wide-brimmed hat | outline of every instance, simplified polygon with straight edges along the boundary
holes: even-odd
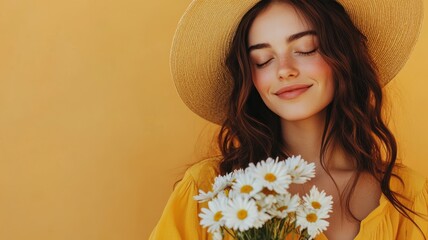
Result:
[[[173,41],[170,58],[171,72],[178,92],[183,101],[193,112],[210,121],[221,125],[226,116],[226,104],[231,92],[233,83],[225,65],[225,60],[236,29],[243,15],[260,0],[194,0],[189,6],[179,22]],[[367,38],[369,51],[379,71],[381,83],[386,84],[396,75],[406,62],[419,35],[423,17],[423,0],[338,0],[344,7],[354,23]]]

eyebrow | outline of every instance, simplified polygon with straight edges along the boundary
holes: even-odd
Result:
[[[313,30],[307,30],[309,31],[305,31],[297,33],[292,35],[287,38],[286,42],[289,43],[296,40],[308,35],[317,35],[315,31]],[[270,44],[266,43],[259,43],[261,44],[256,44],[251,46],[246,50],[249,52],[251,52],[253,50],[259,49],[266,48],[270,47]]]

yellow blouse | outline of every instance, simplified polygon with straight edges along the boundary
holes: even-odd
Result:
[[[186,172],[182,180],[178,183],[169,199],[161,217],[155,228],[151,234],[149,240],[212,240],[211,236],[207,232],[199,223],[200,220],[198,214],[201,208],[207,207],[207,203],[199,203],[192,198],[197,195],[199,189],[206,191],[210,190],[214,178],[219,174],[218,169],[218,160],[214,159],[207,159],[190,167]],[[379,206],[370,213],[360,224],[360,231],[354,240],[385,240],[394,239],[405,240],[409,239],[414,240],[424,239],[419,230],[408,219],[403,217],[386,198],[382,195],[379,201]],[[428,217],[428,182],[426,178],[406,167],[397,167],[394,172],[403,179],[404,187],[396,177],[392,179],[390,185],[392,190],[403,194],[408,199],[401,201],[409,208]],[[414,220],[422,230],[428,240],[428,218],[423,218],[416,216],[412,216]],[[321,234],[317,236],[316,240],[325,240],[328,238]]]

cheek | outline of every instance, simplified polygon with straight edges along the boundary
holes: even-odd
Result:
[[[325,89],[325,94],[326,100],[330,103],[334,97],[335,87],[333,76],[333,73],[331,67],[324,61],[320,63],[318,67],[318,71],[321,76],[322,73],[323,79],[322,77],[324,87]]]
[[[333,74],[332,75],[332,70],[330,66],[323,60],[322,60],[319,65],[319,67],[318,65],[319,70],[323,72],[326,78],[330,80],[331,83],[333,78],[332,76]]]
[[[326,91],[332,99],[333,98],[334,92],[334,88],[335,86],[333,76],[333,72],[330,66],[323,60],[320,64],[319,67],[320,75],[321,73],[323,74],[326,87]]]
[[[271,74],[267,71],[257,70],[253,70],[252,73],[252,80],[255,87],[260,94],[261,95],[262,95],[266,94],[269,90],[271,84],[272,78]]]
[[[325,79],[331,79],[332,77],[332,70],[331,68],[324,59],[320,56],[319,57],[312,59],[312,61],[301,64],[301,65],[305,72],[313,74]]]
[[[322,99],[327,102],[331,102],[334,96],[335,86],[333,78],[333,72],[331,68],[325,60],[321,57],[315,59],[310,63],[304,64],[305,72],[310,75],[309,77],[316,81],[320,85],[323,96]]]

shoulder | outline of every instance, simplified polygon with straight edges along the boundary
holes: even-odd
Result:
[[[394,169],[390,184],[392,190],[402,195],[408,199],[411,200],[420,195],[426,190],[428,185],[428,181],[426,177],[420,173],[404,165],[397,165]]]
[[[185,174],[185,178],[187,177],[192,179],[192,180],[198,188],[204,190],[208,190],[210,189],[215,177],[219,174],[219,165],[221,161],[221,157],[211,157],[198,162],[194,164],[190,167],[187,170]]]

